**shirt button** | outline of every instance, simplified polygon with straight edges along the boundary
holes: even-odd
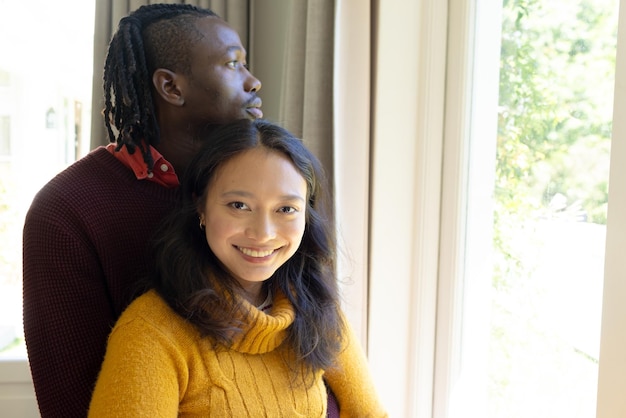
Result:
[[[168,171],[168,167],[167,164],[161,164],[160,167],[161,171],[164,172]]]
[[[154,175],[153,172],[149,172],[147,175],[148,178],[153,178]]]

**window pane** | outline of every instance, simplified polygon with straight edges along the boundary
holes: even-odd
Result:
[[[502,4],[499,95],[495,160],[492,154],[471,152],[470,167],[493,167],[493,247],[481,245],[486,230],[476,226],[484,217],[485,203],[472,198],[472,194],[488,176],[470,176],[467,228],[464,316],[461,355],[465,368],[475,370],[467,382],[485,382],[480,389],[472,387],[472,391],[482,396],[482,415],[494,418],[595,418],[603,275],[618,6],[618,0],[504,0]],[[471,270],[477,259],[492,258],[490,283],[484,287],[485,277]],[[480,336],[483,329],[467,318],[488,318],[487,343],[472,341]],[[482,351],[484,371],[469,365],[478,346]],[[470,148],[482,149],[485,138],[470,138]],[[486,317],[475,313],[485,306],[490,306]],[[479,296],[473,293],[476,289],[483,289]],[[485,109],[472,109],[478,115]]]
[[[89,149],[93,53],[94,1],[74,0],[61,0],[40,2],[0,1],[0,319],[0,358],[15,357],[26,358],[23,342],[21,295],[21,235],[24,217],[35,193],[53,176]],[[24,16],[28,16],[28,24],[24,24]]]
[[[10,157],[11,153],[10,146],[11,141],[10,134],[10,117],[6,115],[0,115],[0,161],[4,157]]]
[[[617,5],[614,0],[504,1],[495,196],[494,265],[491,335],[489,358],[489,411],[491,417],[594,417],[595,410],[603,273],[604,247],[617,18]]]

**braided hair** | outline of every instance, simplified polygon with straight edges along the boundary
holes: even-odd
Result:
[[[191,65],[189,52],[192,44],[200,35],[194,24],[196,19],[212,16],[219,17],[213,11],[186,4],[152,4],[143,6],[120,20],[117,30],[110,41],[104,69],[104,93],[105,107],[103,111],[105,124],[110,142],[117,143],[117,151],[125,145],[132,155],[138,146],[150,171],[153,167],[154,163],[148,146],[159,142],[159,132],[152,95],[152,75],[157,68],[164,68],[189,75]],[[113,127],[117,130],[117,138],[114,132]]]

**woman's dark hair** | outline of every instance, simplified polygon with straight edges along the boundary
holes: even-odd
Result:
[[[202,208],[208,188],[218,169],[233,157],[247,150],[259,147],[281,153],[291,160],[307,183],[306,225],[301,243],[296,253],[265,282],[273,295],[278,291],[287,296],[295,310],[295,320],[288,330],[288,341],[309,372],[327,368],[332,365],[341,345],[343,326],[335,271],[336,245],[326,181],[319,161],[305,146],[302,141],[281,127],[263,120],[242,120],[220,127],[204,140],[206,144],[189,165],[181,186],[180,206],[168,217],[157,235],[152,256],[156,263],[151,284],[175,311],[192,322],[203,335],[227,346],[244,325],[232,319],[246,314],[244,307],[235,296],[240,289],[238,282],[229,276],[209,247],[204,231],[199,227],[199,212]]]
[[[152,4],[143,6],[121,19],[117,30],[110,41],[104,69],[104,94],[105,106],[103,114],[110,142],[117,142],[117,150],[125,145],[131,155],[138,146],[149,169],[153,168],[153,161],[148,145],[153,145],[159,142],[159,132],[152,95],[152,75],[157,68],[163,68],[188,74],[190,70],[190,52],[192,44],[199,38],[195,24],[196,19],[217,15],[213,11],[186,4]],[[112,128],[117,129],[117,137]]]

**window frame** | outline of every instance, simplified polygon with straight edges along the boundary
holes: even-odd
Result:
[[[626,399],[623,395],[623,389],[626,385],[626,359],[624,355],[626,348],[626,305],[623,301],[626,297],[626,266],[623,253],[626,243],[626,144],[624,140],[626,136],[626,119],[620,116],[626,114],[626,0],[620,0],[614,98],[612,139],[611,146],[609,202],[608,207],[605,261],[605,276],[603,294],[603,307],[601,331],[597,405],[597,418],[612,418],[618,416],[626,416]]]
[[[378,384],[380,395],[391,417],[432,417],[433,407],[438,283],[445,97],[445,83],[448,17],[448,3],[437,0],[424,0],[419,2],[378,2],[376,12],[376,31],[374,65],[376,69],[374,94],[370,197],[369,320],[368,353],[374,379]]]
[[[450,0],[441,3],[436,0],[424,0],[415,4],[377,4],[376,41],[373,122],[372,174],[370,186],[371,211],[368,352],[375,381],[383,382],[381,396],[391,415],[421,418],[445,418],[457,415],[448,406],[461,373],[461,360],[458,342],[461,337],[460,318],[464,313],[459,301],[467,292],[460,273],[472,250],[465,248],[465,210],[474,206],[467,196],[468,175],[481,167],[472,167],[467,140],[481,124],[471,124],[473,107],[472,89],[479,89],[472,57],[475,43],[493,41],[494,33],[474,32],[485,9],[501,9],[501,4],[492,0]],[[616,116],[626,112],[626,49],[626,0],[620,0],[617,65],[612,149],[602,332],[597,404],[598,418],[626,415],[626,401],[621,390],[626,384],[626,360],[622,357],[626,346],[626,282],[626,267],[623,263],[623,249],[626,245],[626,147],[620,139],[626,136],[626,120]],[[405,48],[411,44],[415,53],[407,54]],[[485,266],[468,266],[479,272]]]

